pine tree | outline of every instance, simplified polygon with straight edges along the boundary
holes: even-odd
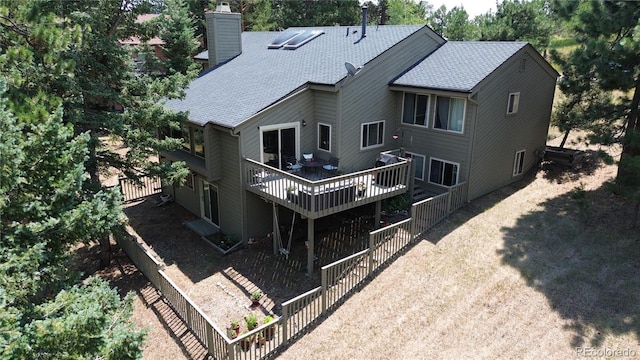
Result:
[[[636,201],[635,213],[636,220],[640,209],[640,123],[638,119],[640,108],[640,31],[638,25],[640,14],[640,2],[616,1],[566,2],[558,1],[553,4],[560,17],[571,22],[579,46],[565,58],[558,54],[554,54],[563,66],[562,90],[570,101],[574,101],[575,106],[567,108],[563,124],[569,127],[575,126],[574,120],[583,127],[590,131],[589,141],[608,145],[619,142],[623,147],[615,183],[617,192]]]
[[[132,359],[140,357],[140,346],[145,334],[136,330],[130,322],[132,296],[122,300],[115,290],[110,289],[107,283],[98,279],[89,279],[85,285],[73,285],[79,279],[67,266],[71,246],[97,236],[105,236],[115,226],[121,223],[123,216],[120,207],[120,194],[116,191],[102,190],[96,193],[86,192],[83,187],[87,177],[83,164],[87,156],[87,133],[75,137],[72,125],[63,123],[61,106],[52,114],[37,121],[25,122],[18,120],[6,104],[4,77],[0,77],[0,176],[0,359],[45,359],[78,358]],[[37,115],[32,114],[26,118],[33,119],[40,117],[41,106],[37,106]]]

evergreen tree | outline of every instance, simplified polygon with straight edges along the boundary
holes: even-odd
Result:
[[[587,128],[590,132],[589,141],[606,145],[620,142],[622,149],[615,185],[617,191],[627,197],[636,201],[636,219],[640,208],[640,123],[638,119],[640,102],[640,30],[637,23],[640,16],[640,2],[616,1],[564,2],[558,1],[553,4],[560,17],[571,22],[579,46],[566,57],[556,53],[552,54],[562,66],[563,77],[560,83],[561,89],[567,98],[558,115],[559,123],[567,128],[578,127]]]
[[[120,207],[120,194],[114,190],[103,190],[96,193],[87,192],[83,187],[87,177],[83,164],[87,156],[87,133],[75,137],[72,125],[63,123],[61,106],[50,116],[40,118],[41,104],[37,107],[37,113],[26,117],[37,121],[23,122],[17,119],[6,105],[4,78],[0,77],[0,176],[0,359],[47,359],[80,358],[131,359],[140,358],[140,345],[145,334],[133,328],[130,322],[132,297],[123,299],[103,281],[91,278],[85,285],[71,285],[78,280],[77,274],[70,272],[67,265],[71,246],[91,238],[108,234],[113,226],[120,224],[123,217]]]
[[[511,41],[515,40],[528,41],[539,51],[545,51],[549,44],[550,38],[553,28],[548,0],[505,0],[501,3],[498,3],[496,13],[488,13],[477,18],[480,34],[480,40],[504,40]]]
[[[169,76],[178,73],[193,78],[198,74],[199,67],[193,59],[199,48],[198,38],[195,34],[195,26],[194,21],[190,18],[187,6],[184,0],[166,0],[164,8],[160,16],[156,18],[159,26],[159,34],[164,43],[161,47],[162,53],[166,59],[164,68]]]
[[[472,39],[472,33],[473,25],[469,20],[468,14],[463,7],[454,7],[449,12],[444,4],[429,16],[427,22],[427,23],[435,32],[449,40],[459,41]]]
[[[146,174],[163,176],[166,183],[181,183],[187,172],[182,163],[163,163],[149,159],[151,155],[180,148],[182,139],[158,138],[158,129],[167,128],[178,129],[185,116],[171,112],[162,105],[162,99],[180,96],[183,89],[195,74],[178,72],[162,77],[155,73],[137,73],[130,50],[119,44],[119,40],[137,36],[143,39],[156,35],[149,32],[149,28],[136,23],[140,1],[89,0],[69,2],[31,0],[20,4],[11,2],[0,11],[3,27],[8,30],[2,37],[3,60],[0,64],[3,68],[27,69],[30,76],[24,80],[12,75],[9,85],[11,102],[21,117],[20,107],[28,108],[32,96],[58,99],[64,108],[64,121],[73,125],[76,134],[89,133],[89,153],[85,165],[91,181],[85,188],[95,193],[103,189],[99,174],[116,169],[135,181]],[[109,261],[109,242],[104,236],[101,241],[104,265]],[[107,140],[115,140],[128,151],[119,153],[107,145]],[[49,66],[59,60],[63,65]],[[53,53],[52,43],[59,50]],[[56,42],[55,36],[59,36],[61,43]]]

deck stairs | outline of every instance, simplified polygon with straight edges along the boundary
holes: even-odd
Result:
[[[413,203],[423,200],[432,196],[434,195],[426,191],[421,187],[417,185],[414,185],[413,192]]]

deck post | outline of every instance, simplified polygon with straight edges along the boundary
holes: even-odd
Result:
[[[375,219],[374,228],[376,229],[380,228],[382,201],[383,200],[379,200],[375,202]]]
[[[276,203],[272,202],[273,207],[273,211],[272,238],[274,255],[278,255],[279,251],[279,239],[275,238],[277,237],[279,233],[277,213],[278,209]]]
[[[307,275],[311,276],[313,274],[314,264],[314,225],[314,219],[308,216],[307,220],[308,226],[307,225],[308,230],[307,239],[306,246],[307,244]]]

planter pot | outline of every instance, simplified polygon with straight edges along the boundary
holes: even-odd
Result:
[[[249,337],[239,341],[239,345],[242,350],[246,352],[246,351],[250,350],[251,346],[251,345],[253,341],[252,337]]]
[[[270,326],[264,329],[264,338],[268,341],[272,340],[274,338],[275,334],[275,326]]]
[[[366,195],[366,189],[359,189],[357,192],[358,197],[362,197]]]

